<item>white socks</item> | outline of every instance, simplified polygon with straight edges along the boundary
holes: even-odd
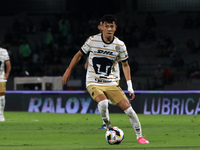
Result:
[[[130,107],[124,111],[129,118],[132,126],[133,126],[134,129],[136,134],[138,140],[141,136],[142,138],[142,132],[141,125],[136,113],[135,112],[132,107]]]
[[[98,109],[103,121],[106,121],[104,120],[109,121],[109,118],[107,118],[106,114],[108,111],[108,100],[106,99],[101,101],[98,103]]]
[[[0,96],[0,115],[3,115],[5,104],[5,94],[4,96]]]
[[[106,117],[109,121],[110,120],[109,115],[109,111],[110,110],[106,109]],[[106,101],[110,104],[111,104],[113,103],[109,100]],[[100,107],[98,103],[98,108],[98,109],[100,113],[100,108],[99,107]],[[104,120],[102,120],[103,122],[103,124],[105,124]]]
[[[109,110],[107,108],[106,113],[106,117],[109,121],[110,120],[109,115]],[[105,124],[104,120],[103,119],[103,124]]]
[[[113,127],[112,126],[110,122],[109,116],[108,105],[108,100],[106,99],[101,101],[98,103],[98,109],[103,121],[109,129],[109,127]]]

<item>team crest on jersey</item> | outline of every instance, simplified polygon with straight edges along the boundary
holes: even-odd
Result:
[[[117,51],[121,50],[120,49],[120,46],[116,46],[115,49]]]

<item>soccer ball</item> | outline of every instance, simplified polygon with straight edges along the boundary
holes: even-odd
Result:
[[[106,131],[105,137],[107,142],[112,145],[117,144],[119,144],[123,141],[124,137],[124,133],[121,129],[117,127],[113,127],[113,128]]]

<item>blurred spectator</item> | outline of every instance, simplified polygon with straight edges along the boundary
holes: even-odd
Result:
[[[34,52],[33,57],[32,55],[32,59],[33,63],[37,63],[39,58],[39,56],[37,52]]]
[[[50,49],[53,45],[53,37],[51,32],[51,28],[49,28],[44,34],[44,38],[43,41],[44,39],[45,49]]]
[[[19,53],[21,56],[23,62],[28,62],[28,61],[30,58],[31,54],[31,50],[28,42],[27,39],[23,39],[21,42],[19,49]]]
[[[194,22],[192,18],[190,18],[192,17],[188,15],[185,20],[184,22],[183,29],[192,29],[194,26]]]
[[[157,25],[156,20],[152,14],[153,13],[148,13],[145,23],[147,23],[145,25],[150,28],[155,28]]]
[[[197,49],[196,44],[193,38],[191,37],[189,37],[186,43],[186,48],[189,53],[193,53],[197,52]]]
[[[171,56],[172,53],[174,53],[174,45],[170,36],[168,35],[159,35],[159,37],[157,41],[156,46],[158,49],[158,51],[157,56],[160,57],[167,57]]]
[[[21,31],[21,26],[22,26],[19,20],[16,18],[13,23],[12,26],[12,31],[15,33],[20,33]]]
[[[150,28],[146,30],[146,39],[145,37],[146,41],[145,39],[146,44],[149,44],[147,45],[154,43],[156,40],[156,34],[154,29],[152,28]]]
[[[14,37],[12,31],[11,33],[10,29],[7,29],[5,34],[4,37],[4,44],[13,44]]]
[[[171,66],[174,67],[183,67],[185,63],[183,59],[180,55],[176,54],[178,55],[174,55],[174,57],[172,59]]]
[[[47,31],[49,30],[47,29],[51,29],[51,23],[48,17],[46,16],[44,16],[40,23],[40,31],[44,32]]]
[[[27,32],[27,34],[31,33],[35,33],[36,31],[36,27],[31,19],[27,16],[26,16],[22,22],[22,27],[21,25],[22,29],[22,32],[26,34]]]
[[[170,36],[167,34],[164,39],[164,40],[167,44],[167,47],[174,47],[174,45]]]
[[[171,71],[171,69],[170,71],[168,67],[163,67],[164,81],[165,84],[172,84],[174,81],[174,77]]]
[[[154,72],[154,87],[155,89],[159,88],[163,88],[164,86],[164,71],[161,65],[159,64],[156,68]]]
[[[199,79],[200,77],[200,71],[199,66],[197,61],[189,64],[188,63],[187,70],[187,78]]]
[[[12,75],[15,76],[20,76],[22,71],[22,61],[19,60],[21,59],[11,59],[12,67]]]
[[[179,82],[181,78],[182,74],[181,75],[182,69],[185,69],[183,68],[185,64],[185,62],[183,58],[182,58],[180,54],[176,53],[178,54],[176,54],[172,57],[171,66],[172,67],[175,69],[174,74],[174,81],[178,81]]]
[[[43,76],[44,74],[44,67],[43,63],[40,58],[39,59],[38,57],[36,62],[33,58],[33,63],[31,67],[32,74],[35,76]]]
[[[60,43],[61,42],[60,44],[67,44],[67,36],[69,35],[70,23],[67,17],[65,16],[61,18],[59,22],[59,26],[60,36],[60,41],[61,39]]]

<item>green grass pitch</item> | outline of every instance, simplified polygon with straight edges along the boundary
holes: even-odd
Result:
[[[146,115],[138,114],[139,118],[142,125],[143,133],[150,142],[148,145],[142,145],[137,142],[134,130],[130,124],[128,117],[124,114],[110,114],[110,118],[113,125],[117,126],[123,130],[125,134],[124,141],[119,145],[109,145],[105,139],[105,134],[106,130],[98,129],[102,124],[100,115],[96,114],[62,114],[40,113],[14,112],[5,112],[5,122],[0,122],[0,150],[105,150],[170,150],[200,150],[200,115],[194,115],[190,116],[182,115]]]

